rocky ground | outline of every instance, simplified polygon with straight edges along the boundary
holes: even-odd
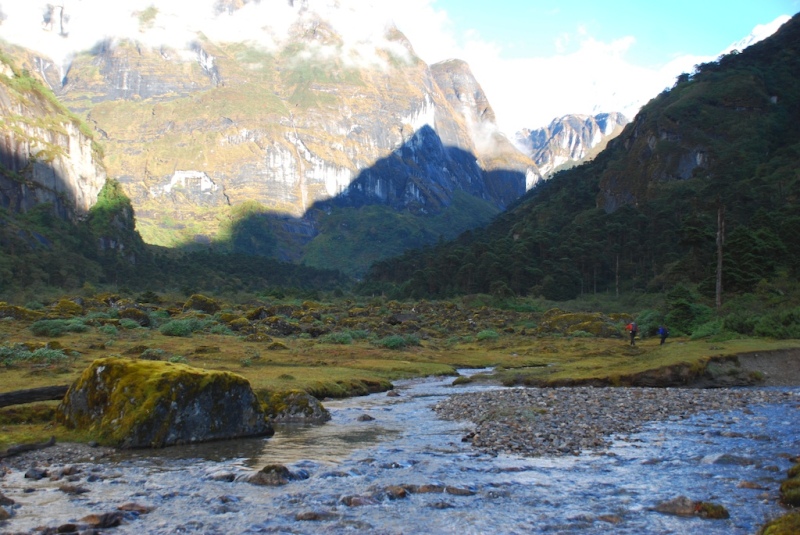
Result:
[[[800,408],[800,394],[766,389],[616,388],[566,387],[562,388],[521,388],[453,396],[434,408],[441,418],[473,421],[477,427],[463,438],[482,450],[497,453],[510,453],[528,456],[578,454],[582,451],[600,449],[608,445],[613,435],[633,434],[648,422],[683,419],[702,411],[746,409],[748,405],[767,403],[794,403]],[[759,373],[762,378],[761,387],[775,387],[800,386],[800,351],[787,350],[739,355],[738,360],[743,370]]]
[[[800,404],[800,397],[795,393],[770,390],[739,389],[615,388],[572,387],[568,388],[519,388],[467,394],[454,396],[436,405],[435,410],[441,418],[473,421],[477,427],[463,438],[482,450],[497,453],[508,453],[529,456],[578,454],[582,451],[602,448],[608,445],[613,435],[625,435],[635,433],[647,422],[683,419],[702,411],[746,409],[748,405],[766,403],[789,403]]]

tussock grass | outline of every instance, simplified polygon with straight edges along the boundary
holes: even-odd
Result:
[[[267,301],[250,296],[240,306],[219,301],[222,313],[202,316],[184,306],[185,297],[156,295],[148,312],[150,318],[159,318],[147,327],[124,328],[123,321],[98,299],[86,298],[84,316],[64,320],[85,326],[85,330],[31,329],[41,315],[51,313],[54,305],[42,306],[39,316],[20,314],[0,320],[0,344],[7,349],[0,379],[0,392],[72,383],[96,359],[110,357],[174,360],[202,369],[228,371],[245,377],[257,392],[305,391],[321,399],[365,394],[392,388],[391,381],[422,376],[456,375],[457,368],[495,368],[494,372],[475,376],[472,381],[492,381],[510,385],[594,379],[613,384],[622,377],[681,364],[702,368],[711,357],[759,351],[800,347],[799,340],[739,339],[713,342],[676,337],[661,347],[657,338],[640,340],[633,349],[625,339],[538,333],[521,328],[507,329],[503,326],[537,324],[543,319],[533,311],[509,311],[483,307],[478,326],[471,328],[464,313],[476,310],[456,303],[403,303],[379,300],[360,303],[321,303],[299,300]],[[5,424],[0,431],[0,448],[19,442],[46,440],[53,434],[60,440],[87,440],[52,423],[39,420]],[[409,311],[415,309],[414,332],[404,331],[405,327],[384,322],[388,316]],[[284,336],[271,327],[324,329],[318,336],[294,330]],[[248,325],[237,332],[231,332],[224,323],[232,318]],[[57,353],[69,359],[21,358],[30,355],[53,355]],[[170,324],[187,327],[177,333],[163,327]]]

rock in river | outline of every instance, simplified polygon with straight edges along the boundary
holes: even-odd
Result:
[[[240,376],[228,372],[208,371],[177,363],[117,358],[106,358],[95,361],[70,388],[59,407],[58,420],[68,427],[88,430],[110,445],[125,448],[147,448],[255,436],[270,436],[273,431],[266,417],[262,406],[247,380]]]

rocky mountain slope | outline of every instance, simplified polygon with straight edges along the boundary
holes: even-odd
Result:
[[[515,141],[536,163],[543,176],[549,176],[562,169],[571,167],[591,159],[604,149],[609,141],[621,133],[624,126],[629,122],[621,113],[612,112],[595,115],[569,115],[554,119],[547,127],[533,130],[524,129],[516,134]]]
[[[541,177],[534,163],[496,133],[492,118],[469,108],[482,103],[452,101],[462,82],[478,87],[465,65],[460,66],[458,81],[445,81],[446,66],[431,68],[415,56],[411,44],[395,28],[388,28],[376,48],[351,50],[338,30],[302,2],[292,4],[296,17],[285,40],[270,49],[247,42],[215,42],[200,34],[184,49],[146,46],[144,35],[160,23],[158,9],[138,14],[143,40],[111,38],[72,58],[66,69],[40,54],[27,54],[19,58],[27,69],[43,77],[68,107],[87,119],[105,147],[107,172],[120,182],[134,205],[141,234],[150,244],[212,243],[229,236],[240,206],[256,204],[261,212],[288,218],[313,237],[318,231],[320,215],[303,219],[315,204],[341,198],[342,205],[357,206],[376,203],[421,214],[434,214],[451,205],[454,192],[464,191],[499,211],[531,187]],[[225,11],[242,10],[247,3],[229,3]],[[487,144],[483,132],[494,131]],[[302,250],[287,256],[302,259]]]
[[[427,251],[411,251],[399,258],[374,265],[365,287],[397,296],[488,292],[500,296],[532,294],[559,301],[587,293],[675,289],[674,299],[685,318],[712,312],[695,304],[702,295],[715,297],[717,267],[722,260],[722,287],[728,296],[745,295],[775,285],[775,296],[791,294],[782,287],[796,285],[800,255],[800,220],[797,209],[800,186],[796,170],[800,148],[798,59],[800,55],[800,15],[795,16],[770,38],[697,67],[696,72],[680,76],[674,87],[653,98],[594,161],[558,174],[534,187],[522,200],[487,227]],[[735,331],[751,335],[759,329],[747,316],[735,317]],[[773,332],[795,322],[788,316],[759,332]]]
[[[84,218],[95,203],[106,180],[106,172],[102,165],[102,156],[94,142],[90,131],[34,79],[13,67],[10,59],[0,57],[0,205],[13,213],[27,212],[40,204],[50,204],[60,217],[75,220]]]

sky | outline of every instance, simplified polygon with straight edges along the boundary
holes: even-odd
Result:
[[[520,129],[543,127],[555,118],[572,113],[589,114],[618,111],[632,117],[641,105],[674,83],[676,77],[699,63],[714,60],[734,43],[748,36],[755,28],[800,11],[800,0],[648,0],[621,0],[600,2],[596,0],[403,0],[249,0],[241,10],[220,10],[221,0],[0,0],[0,38],[40,51],[68,68],[70,57],[108,37],[128,37],[150,45],[188,49],[200,31],[212,40],[230,41],[249,40],[269,49],[278,47],[287,36],[289,27],[304,15],[304,4],[330,22],[344,38],[344,56],[370,65],[382,62],[376,48],[397,50],[397,43],[384,39],[386,26],[393,23],[408,37],[418,55],[429,64],[456,57],[468,62],[495,110],[499,129],[511,137]],[[64,19],[56,12],[51,24],[42,24],[46,5],[63,6]],[[154,8],[158,15],[151,20],[143,15]]]
[[[640,106],[674,83],[679,74],[692,70],[695,65],[715,59],[731,45],[746,37],[759,25],[767,25],[783,15],[791,16],[800,11],[799,0],[650,0],[619,0],[615,1],[579,0],[540,1],[536,0],[434,0],[428,3],[438,15],[429,29],[419,22],[400,27],[409,37],[419,55],[429,63],[456,56],[468,62],[495,110],[501,130],[509,134],[524,128],[543,127],[555,118],[572,113],[590,114],[617,111],[633,116]]]

